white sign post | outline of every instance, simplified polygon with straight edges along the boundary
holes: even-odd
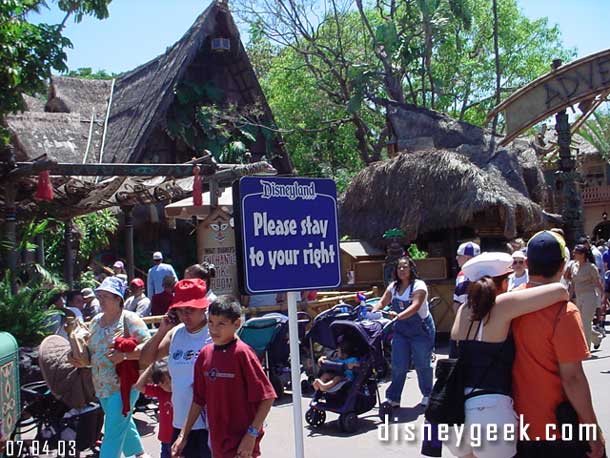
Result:
[[[295,445],[295,458],[304,458],[301,380],[297,302],[301,291],[334,288],[341,284],[336,193],[336,185],[333,180],[311,178],[243,177],[233,187],[233,196],[240,287],[245,294],[265,294],[287,291]]]
[[[304,458],[304,449],[302,411],[302,399],[301,384],[300,361],[299,338],[297,312],[297,303],[300,296],[299,292],[287,292],[287,297],[289,326],[291,369],[292,397],[293,403],[293,422],[295,438],[295,458]]]

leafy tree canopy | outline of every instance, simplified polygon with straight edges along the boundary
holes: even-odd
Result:
[[[41,92],[52,71],[67,72],[65,48],[71,47],[71,42],[62,34],[64,25],[71,15],[79,23],[86,15],[101,19],[108,17],[108,6],[111,0],[54,0],[60,10],[66,13],[62,23],[54,25],[41,23],[35,24],[31,22],[31,16],[47,6],[48,1],[40,0],[2,0],[0,4],[0,67],[0,121],[6,114],[24,109],[21,94],[25,93],[32,94]],[[6,129],[0,127],[0,146],[8,142],[8,135]]]

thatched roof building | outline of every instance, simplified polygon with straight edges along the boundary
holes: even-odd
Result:
[[[511,239],[521,233],[533,231],[548,226],[550,216],[543,211],[546,193],[546,185],[534,151],[526,141],[516,141],[508,148],[490,150],[491,135],[485,130],[467,123],[461,123],[437,112],[406,105],[388,104],[388,115],[400,154],[388,160],[372,164],[356,176],[340,200],[340,222],[342,232],[378,245],[385,230],[396,227],[406,230],[410,239],[420,238],[428,233],[452,229],[467,228],[472,235]],[[453,241],[462,235],[453,233]]]
[[[256,105],[258,117],[255,121],[261,125],[274,126],[273,117],[240,38],[239,32],[225,1],[214,0],[197,19],[183,37],[163,54],[143,65],[112,80],[94,80],[55,76],[51,80],[47,97],[43,99],[24,95],[26,111],[5,117],[5,121],[12,134],[17,161],[27,161],[45,154],[59,162],[78,163],[184,163],[203,152],[185,143],[185,139],[169,132],[168,126],[178,100],[175,89],[184,84],[191,85],[196,91],[207,88],[214,91],[214,100],[202,99],[201,104],[214,103],[220,107],[231,105],[243,108]],[[248,145],[253,163],[267,159],[279,173],[291,173],[293,166],[279,135],[271,135],[259,128],[254,133],[255,140]],[[76,181],[73,186],[59,178],[53,178],[57,196],[67,197],[60,207],[62,217],[70,216],[70,209],[63,205],[73,201],[74,214],[97,209],[88,201],[78,201],[81,194],[95,194],[94,179],[88,178]],[[18,192],[19,208],[32,209],[32,183],[24,180]],[[180,122],[189,129],[198,130],[195,103],[190,112],[182,112]],[[100,190],[106,197],[97,200],[101,206],[121,205],[126,203],[112,194],[110,200],[105,199],[109,194],[105,188]],[[160,193],[161,197],[183,198],[189,195],[188,189],[177,187],[178,193]],[[213,49],[212,40],[223,38],[223,52]],[[160,201],[146,197],[142,203],[154,203]],[[37,206],[48,211],[53,217],[52,206]]]
[[[213,102],[220,106],[234,105],[240,107],[257,106],[263,111],[256,121],[262,125],[272,126],[275,122],[241,40],[238,30],[225,1],[215,0],[198,18],[182,38],[163,54],[143,65],[112,80],[93,80],[55,76],[51,79],[47,101],[24,95],[27,111],[7,117],[6,122],[13,135],[18,160],[33,159],[45,153],[61,162],[182,163],[201,153],[188,146],[183,140],[169,134],[167,129],[168,115],[176,102],[176,87],[185,83],[197,86],[196,90],[205,87],[212,87],[217,97]],[[256,133],[256,141],[249,145],[254,163],[265,155],[280,173],[291,173],[292,164],[279,136],[265,134],[260,128]],[[229,41],[231,47],[220,53],[212,48],[212,40],[221,37]],[[197,130],[194,108],[190,119],[181,120],[187,125]]]

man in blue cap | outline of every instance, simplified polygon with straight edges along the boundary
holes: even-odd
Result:
[[[593,408],[589,386],[581,362],[590,356],[579,311],[572,302],[562,302],[512,320],[512,327],[516,348],[516,354],[513,366],[513,398],[516,412],[523,416],[522,439],[518,446],[518,458],[556,457],[567,458],[585,457],[600,458],[605,454],[605,442]],[[559,234],[549,231],[538,232],[529,242],[527,249],[527,261],[529,277],[527,287],[560,281],[565,263],[565,241]],[[590,425],[592,433],[589,439],[577,438],[581,428],[575,428],[573,440],[563,440],[561,424],[570,423],[569,417],[577,418],[581,425]]]

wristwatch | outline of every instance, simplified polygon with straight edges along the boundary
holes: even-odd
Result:
[[[251,425],[252,426],[249,426],[246,433],[256,438],[259,437],[260,433],[260,432],[258,429]]]

